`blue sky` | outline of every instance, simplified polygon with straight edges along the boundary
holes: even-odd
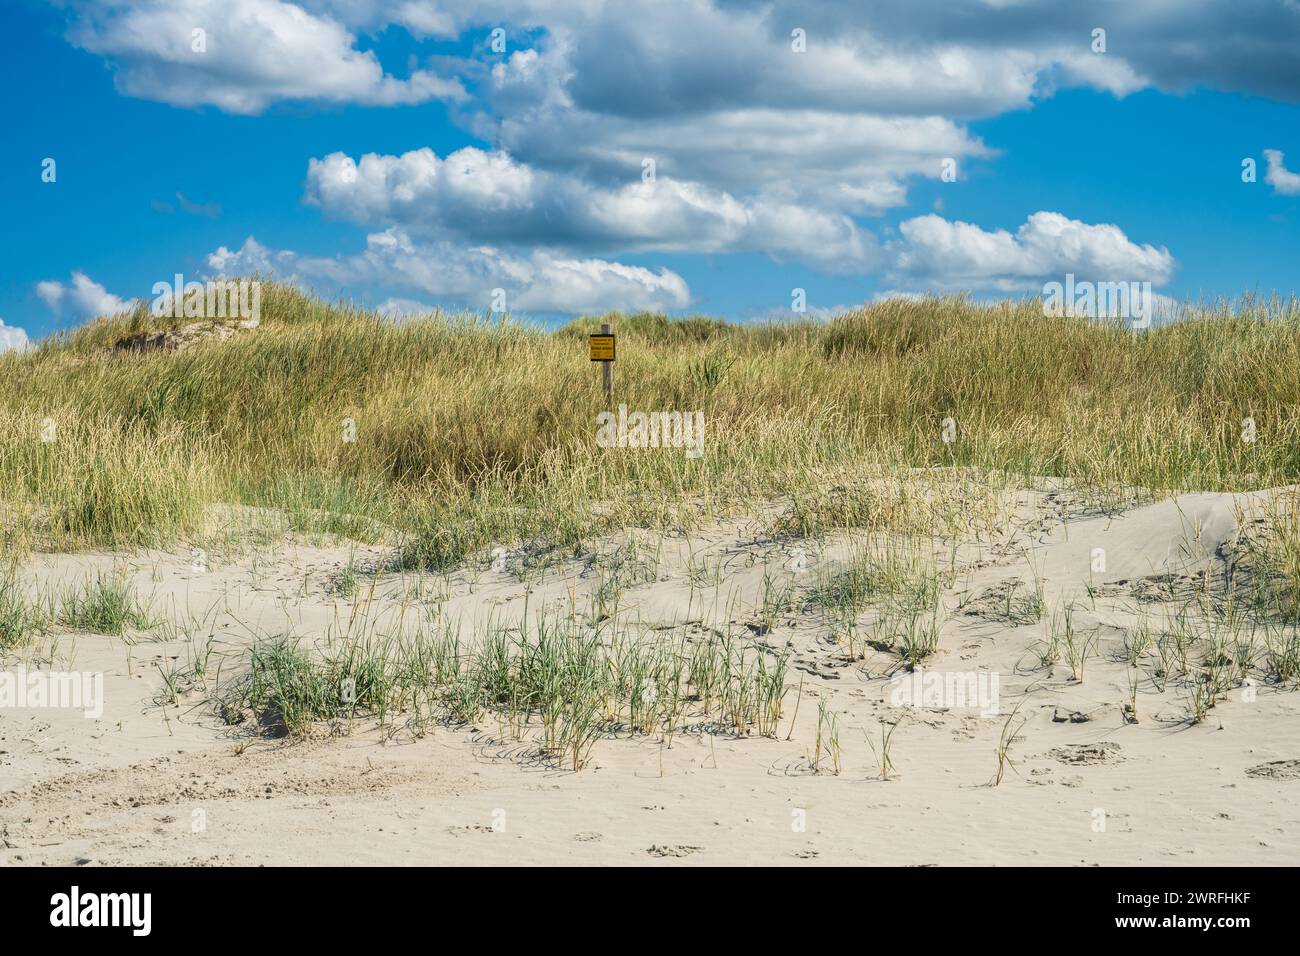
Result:
[[[805,289],[810,310],[834,309],[893,293],[966,290],[980,296],[1032,294],[1067,272],[1104,281],[1150,280],[1160,294],[1181,298],[1293,290],[1300,248],[1300,2],[1221,3],[908,2],[747,4],[702,0],[456,3],[319,0],[76,0],[59,3],[6,3],[0,49],[12,80],[2,90],[6,148],[1,153],[0,348],[76,325],[183,273],[188,280],[257,270],[398,313],[436,304],[487,310],[498,288],[513,312],[544,318],[614,308],[708,313],[738,319],[790,311],[793,288]],[[1258,164],[1255,183],[1241,181],[1245,158]],[[44,159],[56,161],[55,182],[41,181]],[[1106,50],[1095,51],[1094,28],[1105,28]],[[946,159],[955,160],[956,181],[941,178]]]

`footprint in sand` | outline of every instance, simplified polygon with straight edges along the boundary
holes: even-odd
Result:
[[[1061,746],[1050,751],[1046,755],[1063,763],[1071,765],[1090,765],[1118,763],[1123,760],[1120,750],[1120,745],[1113,742],[1103,741],[1098,743]]]
[[[667,846],[653,845],[646,851],[650,856],[679,858],[689,856],[701,851],[703,847],[695,846],[683,845]]]
[[[1261,764],[1247,769],[1246,774],[1253,777],[1271,779],[1300,779],[1300,759],[1285,759]]]

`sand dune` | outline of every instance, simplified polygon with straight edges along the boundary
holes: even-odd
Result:
[[[9,710],[0,717],[0,862],[29,864],[257,863],[988,864],[1283,864],[1300,862],[1300,701],[1290,689],[1261,680],[1226,691],[1199,723],[1190,720],[1189,685],[1172,678],[1159,690],[1157,651],[1145,650],[1134,723],[1123,710],[1132,697],[1123,643],[1143,619],[1157,628],[1175,615],[1212,627],[1191,611],[1224,577],[1242,526],[1277,493],[1190,494],[1101,515],[1061,487],[1019,493],[1005,535],[948,549],[911,540],[911,551],[932,553],[943,572],[939,650],[922,664],[922,674],[998,675],[995,715],[970,707],[908,707],[897,704],[899,682],[910,679],[895,650],[871,645],[876,611],[860,615],[861,643],[853,653],[808,595],[863,545],[847,533],[813,544],[770,537],[758,516],[687,536],[635,532],[597,544],[595,555],[635,538],[654,553],[653,568],[627,589],[618,619],[637,635],[730,630],[748,645],[788,654],[790,691],[776,736],[717,734],[687,725],[671,742],[623,733],[596,742],[589,765],[577,773],[540,758],[529,738],[515,739],[489,717],[471,727],[440,725],[419,736],[358,721],[344,737],[323,726],[307,740],[264,738],[220,720],[201,686],[167,703],[162,673],[195,652],[194,634],[211,635],[221,680],[232,680],[258,636],[289,634],[316,641],[363,613],[379,627],[399,628],[436,604],[471,637],[490,622],[525,622],[539,613],[575,614],[599,585],[599,562],[582,556],[519,575],[519,553],[440,577],[387,571],[388,550],[290,536],[208,557],[199,570],[190,552],[35,556],[22,573],[33,594],[122,569],[163,618],[191,628],[117,637],[57,632],[6,665],[103,671],[106,704],[99,720],[65,709]],[[1078,681],[1065,651],[1044,662],[1044,650],[1068,605],[1073,634],[1095,643]],[[820,702],[837,716],[840,768],[816,752]],[[880,728],[901,719],[890,749],[895,773],[880,779]],[[339,593],[338,577],[347,566],[376,569],[350,597]],[[760,610],[773,586],[792,596],[768,621]],[[1014,730],[1003,781],[992,786],[1008,721]],[[1041,586],[1041,614],[1028,606]]]

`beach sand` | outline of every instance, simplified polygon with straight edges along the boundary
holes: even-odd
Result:
[[[670,742],[622,733],[597,741],[587,767],[575,772],[540,755],[529,735],[517,740],[488,715],[475,727],[436,725],[419,734],[365,720],[298,739],[265,737],[221,720],[202,686],[167,702],[163,674],[194,654],[194,633],[213,640],[212,670],[233,681],[255,639],[284,634],[311,640],[346,629],[359,613],[384,627],[439,607],[466,632],[586,606],[597,583],[583,559],[561,561],[522,580],[503,559],[440,577],[388,571],[392,549],[287,534],[199,559],[188,551],[34,556],[19,571],[33,595],[75,585],[98,573],[125,573],[161,619],[189,627],[116,637],[55,631],[4,664],[104,673],[104,708],[98,720],[71,709],[0,709],[0,862],[7,865],[454,864],[1278,865],[1300,863],[1300,694],[1263,680],[1229,690],[1199,723],[1190,720],[1190,688],[1174,679],[1160,692],[1149,656],[1137,695],[1137,723],[1125,719],[1130,668],[1122,658],[1123,638],[1140,619],[1163,623],[1220,574],[1244,521],[1275,494],[1190,494],[1104,515],[1079,506],[1067,491],[1045,487],[1020,493],[1004,536],[931,549],[947,569],[939,647],[921,672],[997,675],[997,712],[899,705],[900,682],[911,680],[895,651],[866,646],[857,660],[803,595],[852,552],[851,535],[810,543],[771,538],[758,515],[688,535],[635,532],[597,544],[597,552],[634,536],[656,552],[652,576],[627,588],[618,619],[637,634],[731,632],[748,645],[790,654],[784,715],[775,737],[727,735],[687,725]],[[1079,682],[1064,657],[1047,665],[1040,659],[1053,620],[1071,602],[1073,631],[1097,643]],[[816,751],[820,701],[838,717],[840,771]],[[1046,612],[1036,621],[1007,612],[1011,606],[1041,579]],[[774,581],[795,598],[765,627],[757,612]],[[349,564],[376,569],[350,597],[339,593],[338,576]],[[895,722],[890,779],[880,779],[881,728]],[[1002,782],[991,786],[1007,726],[1015,729]]]

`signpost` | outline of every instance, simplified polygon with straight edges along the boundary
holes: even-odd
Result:
[[[615,360],[616,346],[616,338],[609,323],[603,323],[599,334],[593,334],[589,336],[589,355],[591,361],[602,363],[602,378],[605,397],[607,401],[612,401],[613,379],[613,364]]]

